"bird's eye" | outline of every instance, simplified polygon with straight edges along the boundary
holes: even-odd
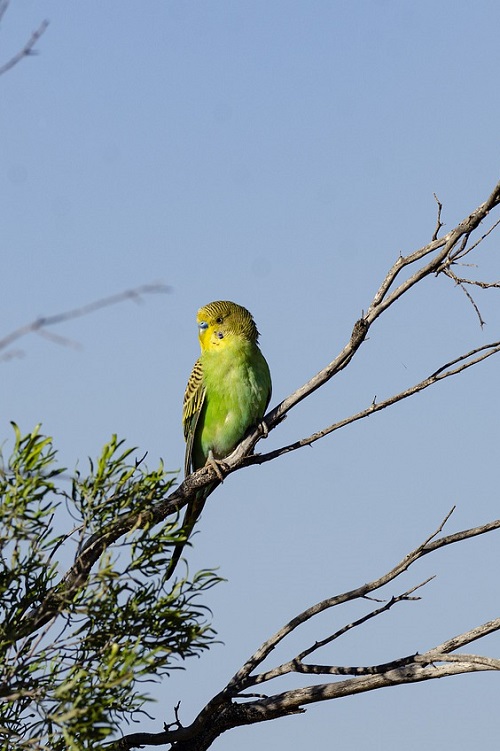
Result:
[[[218,324],[222,324],[223,322],[223,317],[219,316],[216,320],[217,325]]]

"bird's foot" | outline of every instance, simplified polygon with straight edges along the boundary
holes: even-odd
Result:
[[[258,424],[257,428],[259,433],[260,433],[262,438],[267,438],[269,434],[269,429],[265,420],[263,420]]]
[[[210,451],[207,460],[206,464],[212,467],[216,473],[218,478],[221,483],[224,481],[224,477],[221,471],[221,467],[227,466],[220,460],[215,459],[213,455],[212,451]]]

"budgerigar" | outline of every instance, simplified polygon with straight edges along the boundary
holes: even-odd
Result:
[[[201,308],[197,314],[198,332],[201,350],[201,355],[194,366],[186,387],[183,405],[183,424],[186,443],[185,464],[185,475],[189,474],[209,462],[223,459],[229,455],[251,427],[256,425],[263,416],[271,396],[271,378],[268,365],[258,346],[258,331],[252,316],[246,308],[229,301],[215,301]],[[184,531],[188,537],[202,510],[210,488],[199,491],[195,500],[188,505],[183,523]],[[172,575],[182,552],[184,543],[180,543],[174,550],[168,572],[168,578]]]

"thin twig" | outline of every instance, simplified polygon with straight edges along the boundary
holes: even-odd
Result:
[[[9,60],[7,62],[0,66],[0,76],[10,70],[24,58],[37,54],[34,48],[36,44],[47,28],[49,24],[48,20],[44,20],[37,29],[33,32],[31,36],[24,46]],[[8,3],[5,3],[1,9],[1,13],[0,18],[5,13]]]
[[[476,286],[482,289],[491,289],[493,288],[500,289],[500,281],[490,282],[485,282],[480,280],[476,280],[458,276],[449,268],[443,269],[443,273],[447,275],[450,278],[457,284]]]
[[[264,419],[266,430],[257,429],[242,441],[230,457],[223,462],[230,471],[240,467],[243,459],[253,452],[256,444],[263,436],[273,429],[285,418],[289,411],[347,367],[366,338],[372,324],[384,311],[398,300],[425,277],[439,273],[451,263],[450,258],[454,249],[476,229],[492,209],[500,205],[500,181],[495,187],[488,199],[446,235],[433,241],[406,256],[400,256],[389,270],[374,297],[366,313],[355,324],[349,341],[340,352],[337,357],[302,386],[286,398],[266,415]],[[391,287],[402,270],[429,256],[431,253],[435,253],[431,260],[418,269],[395,289],[390,293]],[[305,443],[299,441],[289,447],[297,448],[308,443],[307,438]],[[314,435],[314,441],[326,434],[322,432]],[[258,459],[252,460],[243,463],[257,463]]]
[[[164,293],[170,292],[172,288],[160,283],[154,283],[133,288],[92,302],[51,316],[40,317],[29,323],[22,326],[8,334],[0,340],[0,350],[5,348],[17,340],[31,333],[36,333],[48,336],[46,328],[74,319],[89,315],[103,308],[119,304],[127,300],[131,300],[137,303],[142,302],[142,297],[149,294]],[[60,340],[52,335],[54,341],[66,344],[66,339]]]
[[[395,605],[401,602],[419,600],[419,597],[411,597],[414,592],[425,585],[435,577],[431,576],[423,582],[413,587],[403,594],[393,597],[382,606],[351,622],[327,637],[315,643],[304,650],[289,661],[265,672],[251,677],[245,685],[255,685],[266,682],[282,675],[292,672],[308,673],[349,674],[355,674],[379,672],[383,672],[382,667],[358,668],[341,668],[330,666],[320,670],[318,666],[312,666],[304,664],[304,659],[319,649],[324,647],[343,636],[350,631],[389,611]],[[386,665],[384,669],[389,669]]]
[[[272,695],[248,692],[248,688],[255,684],[257,678],[251,675],[253,669],[264,660],[284,637],[321,609],[316,607],[305,611],[291,621],[260,647],[230,681],[225,688],[210,700],[191,725],[170,730],[174,725],[166,726],[164,733],[133,733],[106,746],[107,751],[123,751],[144,746],[157,746],[171,744],[173,748],[194,749],[208,749],[216,737],[226,730],[240,726],[269,720],[304,711],[306,705],[388,687],[479,671],[500,670],[500,659],[473,654],[449,654],[455,650],[482,637],[500,630],[500,618],[482,624],[424,652],[398,658],[378,665],[351,667],[328,665],[304,664],[298,658],[259,676],[263,683],[287,672],[316,675],[351,676],[344,680],[293,689]],[[478,527],[436,539],[450,515],[451,511],[435,532],[391,570],[372,583],[320,603],[339,604],[355,597],[364,597],[363,592],[378,588],[400,575],[422,556],[457,541],[500,528],[500,520]],[[298,656],[309,654],[319,647],[314,645]],[[400,597],[409,596],[417,588],[412,588]]]
[[[0,24],[3,19],[3,17],[9,5],[9,0],[1,0],[0,5]]]
[[[500,352],[500,340],[474,349],[462,355],[442,366],[432,374],[423,380],[407,389],[380,402],[372,401],[369,407],[355,414],[341,420],[309,436],[292,443],[263,454],[255,454],[245,457],[242,461],[244,465],[262,464],[283,455],[312,444],[330,434],[350,424],[370,416],[426,389],[440,381],[459,374],[465,370]],[[225,463],[230,469],[233,465],[229,457]]]
[[[437,216],[437,221],[435,230],[432,237],[432,241],[437,240],[440,230],[443,226],[441,219],[442,210],[443,206],[437,196],[435,192],[433,195],[438,207]]]
[[[251,675],[258,665],[262,663],[284,638],[301,625],[321,612],[347,602],[364,597],[368,594],[381,588],[396,578],[410,567],[416,561],[427,554],[447,545],[482,534],[487,533],[495,529],[500,529],[500,519],[482,526],[470,529],[441,538],[434,539],[451,515],[451,511],[435,532],[388,572],[382,576],[358,588],[324,600],[308,608],[296,616],[266,641],[245,663],[227,685],[229,690],[248,687],[252,683]]]

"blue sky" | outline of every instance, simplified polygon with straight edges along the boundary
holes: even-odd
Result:
[[[443,203],[447,229],[483,201],[498,179],[500,99],[498,91],[500,5],[496,2],[424,1],[295,2],[291,0],[186,2],[113,0],[77,2],[13,1],[0,30],[1,62],[18,50],[44,17],[51,21],[33,56],[1,78],[0,188],[2,199],[1,335],[40,315],[48,315],[145,283],[160,281],[171,286],[171,294],[148,298],[143,305],[125,304],[61,326],[57,332],[79,343],[79,348],[61,347],[34,336],[18,345],[23,354],[1,364],[0,435],[7,437],[11,418],[27,430],[39,422],[54,437],[66,466],[83,465],[114,432],[173,469],[183,466],[181,405],[185,382],[198,353],[195,310],[213,299],[232,299],[253,311],[273,376],[274,405],[337,355],[395,258],[430,241],[436,220],[435,192]],[[157,720],[143,727],[159,731],[179,699],[186,724],[261,642],[302,608],[382,574],[433,531],[454,503],[458,507],[449,529],[476,525],[498,516],[498,363],[492,360],[473,371],[343,431],[300,453],[232,476],[208,503],[190,558],[192,568],[215,564],[229,581],[209,594],[216,627],[224,643],[155,690]],[[292,748],[325,747],[432,749],[496,748],[498,676],[484,674],[395,689],[311,707],[305,715],[234,731],[217,740],[216,749]],[[463,294],[444,279],[432,279],[397,304],[375,325],[353,364],[332,383],[297,408],[267,440],[266,449],[297,439],[414,383],[463,351],[499,337],[500,311],[494,291],[476,296],[487,324],[482,332]],[[402,588],[437,573],[420,602],[405,605],[337,645],[325,658],[340,664],[371,664],[428,647],[496,615],[498,540],[475,540],[425,561],[403,579]],[[354,617],[348,611],[331,614],[294,642],[296,650]],[[498,235],[484,246],[477,273],[481,278],[498,279]],[[497,655],[500,639],[491,636],[482,649]]]

